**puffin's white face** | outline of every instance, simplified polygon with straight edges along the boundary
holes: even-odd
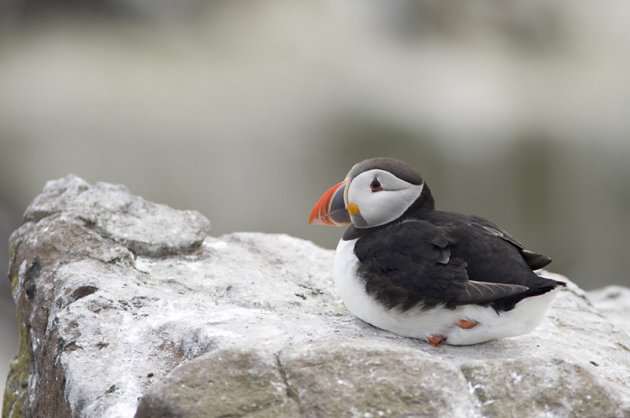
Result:
[[[377,226],[385,224],[399,218],[421,195],[424,185],[416,185],[403,180],[397,177],[390,172],[378,169],[373,169],[361,173],[351,180],[345,191],[345,201],[352,223],[355,227],[362,228]]]

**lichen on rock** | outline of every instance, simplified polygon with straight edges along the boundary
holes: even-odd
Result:
[[[27,405],[28,395],[28,383],[32,361],[32,345],[29,335],[29,331],[18,312],[17,316],[19,335],[19,340],[18,353],[10,363],[5,388],[4,396],[2,406],[3,417],[20,417],[24,416],[24,406]],[[18,282],[15,277],[13,282]]]

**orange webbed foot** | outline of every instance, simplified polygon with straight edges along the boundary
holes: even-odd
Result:
[[[463,329],[471,329],[478,325],[478,322],[473,320],[469,320],[464,319],[457,321],[456,324],[459,327]]]
[[[437,347],[443,344],[446,339],[443,336],[439,335],[430,335],[432,336],[427,336],[425,337],[427,342],[431,345],[435,347]]]

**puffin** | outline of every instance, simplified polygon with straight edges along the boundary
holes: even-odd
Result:
[[[508,233],[490,221],[477,216],[436,210],[433,196],[425,180],[407,163],[393,158],[373,158],[356,163],[342,181],[323,194],[313,208],[309,218],[309,224],[343,226],[348,225],[336,248],[333,270],[333,276],[339,296],[352,314],[371,325],[403,336],[423,339],[435,347],[445,344],[468,345],[529,333],[542,321],[556,291],[567,283],[542,277],[534,272],[552,263],[550,258],[527,249]]]

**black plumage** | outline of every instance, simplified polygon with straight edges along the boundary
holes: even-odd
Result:
[[[565,283],[540,277],[532,271],[552,262],[548,257],[526,250],[523,245],[496,225],[480,217],[434,210],[434,200],[428,187],[425,183],[422,194],[401,217],[385,225],[368,228],[349,227],[342,239],[358,239],[353,250],[359,261],[358,275],[365,283],[367,293],[388,308],[395,308],[405,311],[417,305],[427,309],[440,305],[451,308],[467,304],[476,304],[493,307],[497,312],[511,310],[522,299],[543,294]]]

